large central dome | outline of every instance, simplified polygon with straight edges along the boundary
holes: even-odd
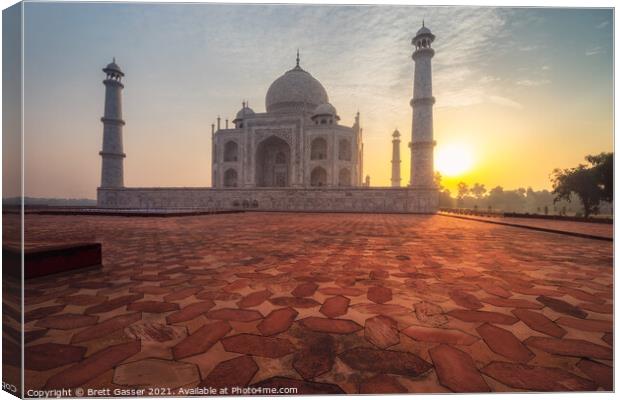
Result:
[[[310,74],[297,65],[296,67],[288,71],[273,82],[267,91],[266,100],[266,108],[267,112],[298,112],[304,110],[311,112],[319,105],[328,102],[328,96],[322,84]]]

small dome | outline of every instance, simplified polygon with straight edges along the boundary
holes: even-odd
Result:
[[[432,32],[426,27],[424,26],[418,30],[416,34],[416,36],[423,35],[432,35]]]
[[[337,113],[335,107],[329,103],[324,103],[320,105],[314,110],[313,116],[326,115],[337,116]]]
[[[124,76],[124,74],[118,65],[116,63],[114,58],[113,61],[110,63],[104,68],[103,69],[104,72],[109,73],[116,73],[122,75],[120,76]]]
[[[266,108],[267,112],[298,112],[305,109],[309,111],[314,109],[319,105],[328,102],[328,98],[327,93],[321,83],[309,73],[302,69],[298,65],[293,69],[288,71],[273,82],[269,88],[266,95]]]
[[[393,132],[392,136],[395,138],[396,138],[400,137],[400,133],[397,129]]]
[[[250,116],[252,116],[256,113],[250,108],[244,104],[243,109],[239,110],[236,116],[235,120],[233,120],[233,123],[238,120],[241,120]]]

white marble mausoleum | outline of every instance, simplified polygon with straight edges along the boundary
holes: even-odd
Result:
[[[428,28],[423,26],[411,41],[415,48],[412,57],[415,63],[413,97],[410,104],[413,110],[410,148],[411,170],[409,185],[400,188],[400,140],[394,135],[392,154],[392,187],[369,187],[364,183],[362,130],[358,112],[351,127],[339,124],[340,118],[323,85],[300,65],[298,52],[296,65],[274,81],[266,93],[265,112],[254,112],[245,101],[229,128],[227,119],[223,128],[220,117],[212,127],[211,188],[129,188],[124,186],[124,164],[122,98],[124,74],[114,60],[103,69],[107,76],[103,82],[106,88],[103,135],[101,184],[97,191],[98,206],[103,208],[168,209],[188,208],[249,209],[272,211],[306,211],[435,213],[438,207],[438,190],[434,183],[433,154],[435,143],[433,139],[433,106],[431,64],[434,51],[431,45],[435,37]]]
[[[236,187],[250,188],[258,187],[348,187],[361,185],[363,158],[362,131],[357,113],[353,127],[342,126],[335,107],[330,102],[324,86],[308,72],[300,67],[298,53],[296,66],[275,80],[268,89],[265,100],[266,112],[257,113],[244,102],[232,122],[234,126],[222,128],[220,119],[213,133],[212,174],[212,184],[213,188]]]

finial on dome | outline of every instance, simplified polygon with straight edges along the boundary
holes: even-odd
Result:
[[[245,108],[246,106],[246,102],[244,101],[242,101],[242,108]]]
[[[423,18],[422,28],[423,27],[425,27],[425,23]]]
[[[296,65],[296,67],[299,67],[300,59],[299,53],[299,49],[297,49]]]
[[[113,63],[115,63],[115,56],[113,56]]]

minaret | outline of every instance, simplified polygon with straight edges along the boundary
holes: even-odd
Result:
[[[354,123],[352,127],[354,131],[356,136],[356,140],[358,144],[357,167],[357,186],[364,186],[363,177],[363,149],[364,145],[363,142],[362,129],[360,125],[360,114],[359,110],[355,113]]]
[[[392,135],[393,139],[392,142],[393,146],[392,153],[392,172],[391,181],[392,187],[400,187],[401,182],[400,169],[401,164],[400,155],[400,134],[398,130],[395,130]]]
[[[120,82],[124,74],[114,60],[102,70],[106,73],[106,77],[103,83],[106,89],[105,96],[104,116],[101,119],[103,126],[103,142],[102,149],[99,154],[102,158],[101,181],[100,188],[122,188],[124,184],[123,162],[125,157],[123,150],[122,130],[125,123],[122,118],[122,90],[125,86]]]
[[[412,124],[412,139],[410,144],[411,152],[411,165],[410,186],[421,188],[435,188],[434,175],[433,154],[435,143],[433,136],[433,106],[435,99],[432,94],[432,83],[431,60],[434,55],[434,51],[431,44],[436,37],[423,25],[412,40],[415,49],[412,56],[415,64],[414,69],[414,83],[413,98],[410,103],[413,109]]]
[[[212,187],[216,187],[216,175],[217,169],[216,164],[217,166],[216,153],[215,132],[215,124],[211,123],[211,139],[212,155],[211,159],[212,163]]]

